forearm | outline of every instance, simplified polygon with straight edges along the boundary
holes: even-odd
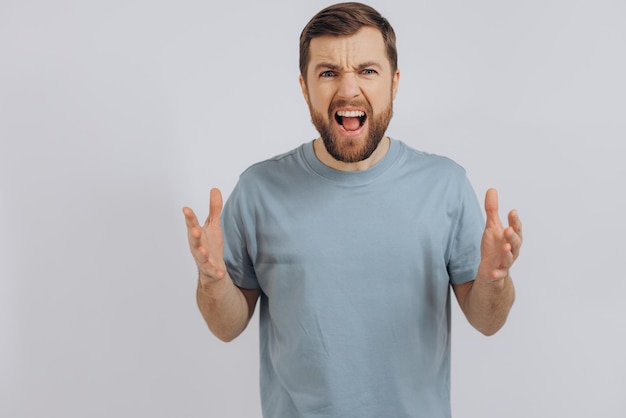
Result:
[[[203,280],[198,279],[197,298],[198,307],[204,319],[212,333],[220,339],[226,342],[231,341],[239,335],[246,327],[249,321],[250,314],[248,304],[245,297],[240,289],[234,285],[228,274],[220,280],[208,283],[203,283]]]
[[[511,279],[508,275],[505,279],[495,281],[475,279],[463,302],[463,310],[468,320],[477,330],[486,335],[494,335],[505,323],[515,298],[515,289]]]

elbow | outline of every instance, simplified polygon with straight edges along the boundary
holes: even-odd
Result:
[[[494,335],[499,331],[501,327],[497,327],[499,328],[491,328],[477,329],[480,333],[487,337],[490,337]]]
[[[229,343],[235,340],[236,336],[228,335],[222,335],[214,334],[219,340],[225,343]]]
[[[242,326],[238,327],[228,327],[219,326],[219,324],[209,324],[209,329],[213,335],[223,342],[227,343],[231,342],[237,338],[245,330],[247,323]]]
[[[472,324],[475,329],[485,336],[489,337],[494,335],[501,330],[504,325],[506,321],[506,317],[502,321],[498,322],[493,322],[486,324]]]
[[[240,335],[242,331],[234,332],[231,330],[226,330],[214,329],[210,327],[209,328],[213,335],[223,342],[226,343],[232,342],[234,340]]]

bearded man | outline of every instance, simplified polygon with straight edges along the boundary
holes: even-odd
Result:
[[[236,338],[246,327],[260,299],[261,400],[264,417],[420,417],[437,418],[450,417],[450,289],[470,323],[487,336],[500,330],[514,301],[514,287],[508,271],[517,258],[522,241],[521,223],[515,211],[510,211],[506,228],[499,219],[496,190],[488,189],[485,199],[486,222],[464,169],[448,158],[421,152],[385,135],[400,80],[394,31],[388,21],[371,7],[358,3],[340,3],[318,12],[305,27],[300,38],[300,86],[320,138],[246,169],[223,209],[220,190],[211,189],[209,219],[201,226],[191,208],[184,208],[191,251],[199,271],[197,303],[211,331],[224,342]]]

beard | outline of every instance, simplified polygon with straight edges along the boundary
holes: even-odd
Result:
[[[391,100],[389,106],[378,115],[374,115],[371,106],[367,103],[354,103],[340,102],[332,103],[329,109],[328,120],[324,118],[321,112],[317,112],[309,106],[313,124],[319,133],[328,152],[335,160],[347,163],[355,163],[365,160],[370,157],[377,148],[386,131],[393,114],[393,108]],[[348,105],[352,105],[364,108],[367,114],[368,130],[365,140],[351,138],[351,139],[338,138],[332,130],[332,124],[335,123],[335,109]]]

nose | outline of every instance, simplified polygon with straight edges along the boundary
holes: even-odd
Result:
[[[344,99],[351,99],[360,95],[360,88],[357,77],[354,73],[348,72],[341,75],[340,82],[338,92],[338,96]]]

